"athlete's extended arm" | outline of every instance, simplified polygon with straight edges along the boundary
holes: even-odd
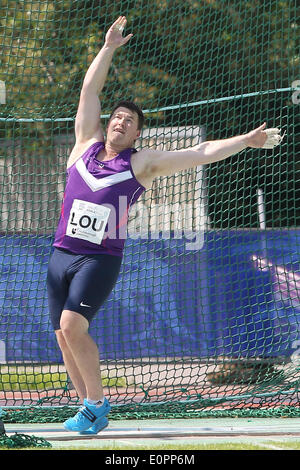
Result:
[[[80,99],[75,122],[75,134],[77,143],[83,143],[93,138],[101,140],[103,136],[100,124],[100,116],[101,108],[99,96],[104,86],[112,60],[113,55],[117,48],[127,43],[132,36],[132,33],[123,38],[122,32],[126,24],[126,17],[119,17],[108,30],[105,39],[105,43],[89,67],[84,79],[80,95]]]
[[[196,146],[175,151],[145,150],[141,151],[148,163],[148,167],[152,178],[159,176],[170,176],[177,172],[187,169],[195,167],[199,165],[208,164],[223,160],[247,148],[272,148],[281,142],[280,129],[265,129],[266,123],[246,134],[226,139],[203,142]]]

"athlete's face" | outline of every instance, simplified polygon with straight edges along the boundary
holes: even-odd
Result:
[[[134,144],[135,140],[140,136],[140,131],[138,128],[138,116],[135,112],[128,109],[124,107],[118,107],[114,112],[112,116],[109,121],[107,129],[107,138],[110,142],[121,146],[125,148],[130,147]]]

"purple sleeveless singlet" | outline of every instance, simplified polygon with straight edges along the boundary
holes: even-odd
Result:
[[[113,159],[102,162],[96,159],[98,152],[106,146],[103,142],[95,142],[87,150],[67,171],[67,179],[60,217],[53,245],[54,247],[64,249],[77,254],[107,254],[122,256],[127,232],[128,211],[146,189],[136,179],[131,166],[131,154],[137,150],[131,148],[123,150]]]

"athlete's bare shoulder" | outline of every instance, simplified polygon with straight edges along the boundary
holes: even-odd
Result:
[[[84,142],[76,142],[69,156],[67,163],[67,168],[68,168],[74,164],[86,151],[90,146],[96,142],[104,141],[98,138],[93,138],[89,140]]]

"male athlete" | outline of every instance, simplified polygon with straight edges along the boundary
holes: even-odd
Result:
[[[165,151],[144,149],[137,152],[134,148],[135,141],[140,135],[143,124],[143,113],[134,103],[125,101],[117,104],[113,109],[106,130],[106,141],[100,123],[100,102],[98,97],[104,86],[113,55],[117,48],[126,44],[133,35],[122,36],[126,23],[126,17],[120,16],[107,32],[104,45],[88,69],[82,86],[75,124],[76,141],[67,164],[67,180],[59,222],[54,241],[54,251],[50,259],[47,282],[50,314],[52,322],[68,373],[83,405],[75,416],[64,423],[66,429],[87,434],[97,433],[108,425],[107,415],[111,409],[108,400],[103,396],[98,349],[88,332],[90,322],[112,290],[118,278],[126,234],[127,212],[145,190],[151,187],[153,179],[159,176],[170,175],[189,168],[222,160],[247,148],[272,148],[282,141],[278,129],[265,129],[266,123],[246,134],[223,140],[209,141],[180,151]]]

